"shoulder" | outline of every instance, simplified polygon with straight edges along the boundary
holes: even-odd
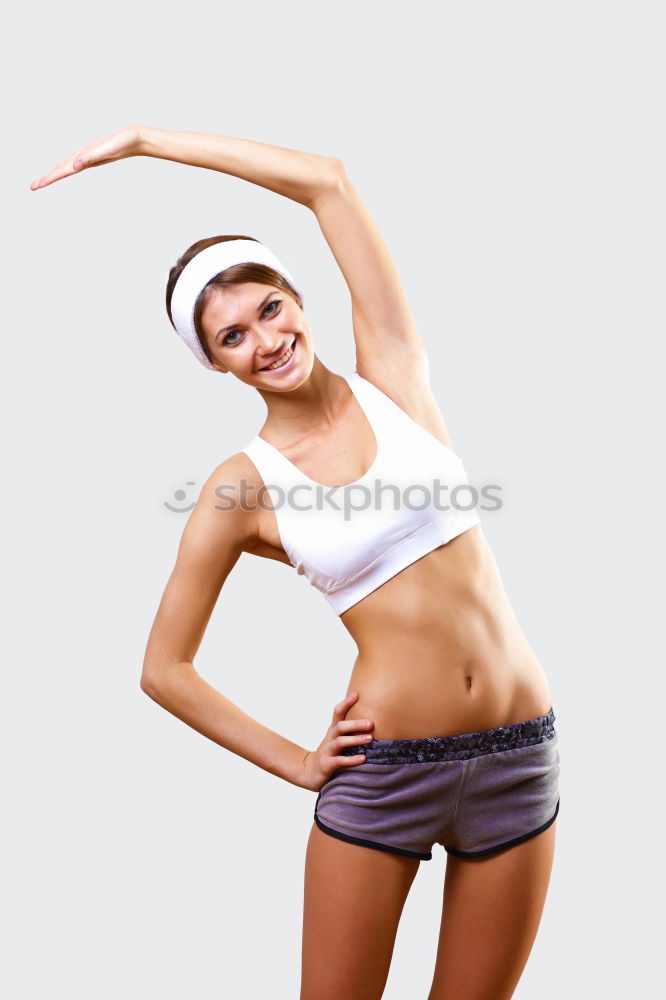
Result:
[[[447,447],[453,450],[453,446],[444,419],[430,383],[430,369],[426,352],[419,351],[413,354],[405,354],[401,357],[386,356],[363,362],[357,359],[356,372],[387,396],[415,422]]]
[[[254,498],[261,483],[255,466],[245,452],[237,452],[228,457],[214,468],[202,486],[192,517],[212,542],[216,538],[227,544],[235,544],[241,550],[249,551],[258,538],[259,530],[256,506]]]
[[[223,481],[235,486],[239,486],[245,481],[251,480],[254,484],[260,478],[257,469],[247,453],[242,450],[229,456],[215,467],[204,484],[201,493],[214,491],[218,484]]]

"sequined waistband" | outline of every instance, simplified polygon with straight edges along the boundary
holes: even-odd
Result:
[[[463,760],[482,755],[541,743],[554,738],[556,734],[554,726],[555,717],[552,707],[546,715],[518,723],[477,732],[435,737],[385,740],[373,740],[364,745],[344,747],[339,753],[344,756],[353,756],[364,752],[367,762],[384,763],[412,763],[457,760]]]

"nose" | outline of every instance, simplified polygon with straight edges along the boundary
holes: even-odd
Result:
[[[260,367],[270,364],[278,359],[288,348],[290,341],[289,336],[266,332],[259,334],[261,345],[258,353],[261,361]]]

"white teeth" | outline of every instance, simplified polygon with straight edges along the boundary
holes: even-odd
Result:
[[[274,369],[280,367],[288,362],[294,352],[290,346],[287,350],[283,356],[274,363],[268,366],[265,370],[269,370]]]

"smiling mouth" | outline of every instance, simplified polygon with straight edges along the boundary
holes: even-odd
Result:
[[[265,371],[274,370],[283,366],[289,362],[294,352],[296,337],[294,337],[291,345],[277,361],[268,366],[259,369],[259,371]]]

